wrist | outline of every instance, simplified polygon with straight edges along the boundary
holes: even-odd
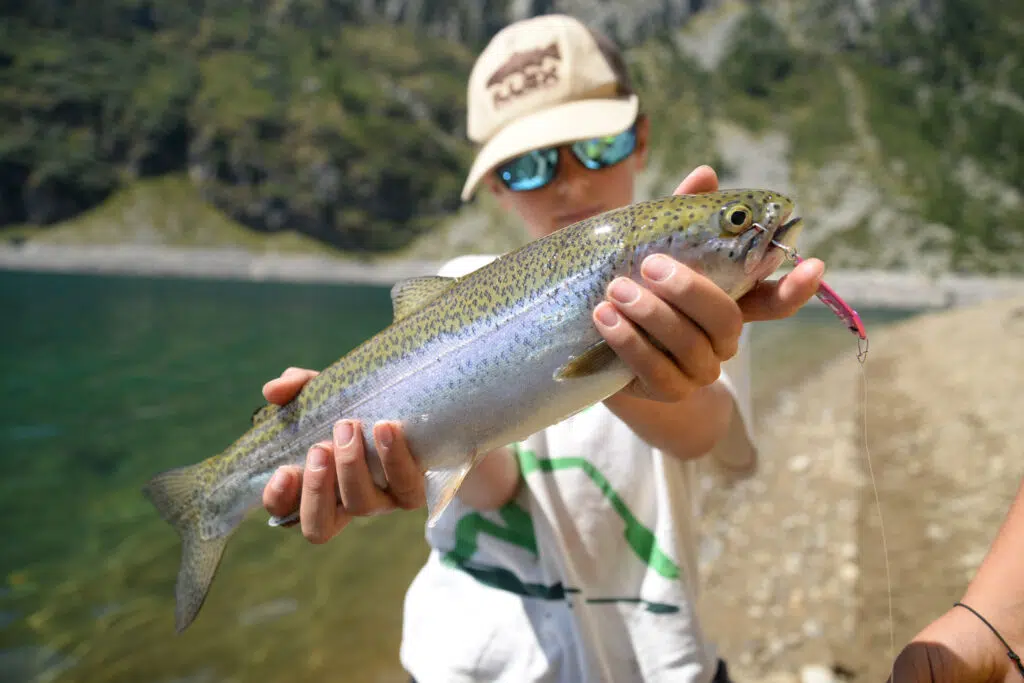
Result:
[[[953,606],[952,610],[960,613],[960,620],[967,619],[971,621],[970,632],[976,634],[977,640],[988,655],[995,670],[992,680],[1003,680],[1007,672],[1017,670],[1024,677],[1024,664],[1021,660],[1021,656],[1024,651],[1024,622],[1021,617],[1020,606],[1018,602],[988,591],[969,588],[963,597]]]

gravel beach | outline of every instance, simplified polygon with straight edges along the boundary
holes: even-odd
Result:
[[[874,334],[863,374],[853,353],[843,355],[784,396],[758,420],[762,466],[757,476],[728,490],[712,489],[705,500],[702,611],[708,631],[716,637],[739,683],[884,682],[893,656],[921,628],[951,607],[983,558],[1020,484],[1022,469],[1015,463],[1024,449],[1024,427],[1019,419],[1020,398],[1024,395],[1024,298],[1017,296],[950,311],[925,314]],[[892,580],[895,650],[891,650],[885,556],[872,476],[878,491]]]

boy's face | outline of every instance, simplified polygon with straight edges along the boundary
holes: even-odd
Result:
[[[540,238],[566,226],[602,212],[623,207],[633,202],[635,176],[646,164],[649,123],[647,117],[641,117],[637,122],[635,150],[630,156],[616,165],[597,170],[586,169],[565,146],[559,150],[559,166],[555,178],[547,185],[538,189],[518,192],[509,189],[491,172],[485,179],[487,186],[505,209],[515,211],[524,222],[532,238]]]

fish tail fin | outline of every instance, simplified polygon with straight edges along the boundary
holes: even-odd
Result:
[[[175,590],[176,602],[175,617],[177,633],[181,633],[193,622],[204,602],[231,534],[241,521],[240,517],[227,522],[220,520],[209,528],[204,528],[202,509],[205,490],[204,463],[168,470],[153,477],[143,488],[143,494],[154,505],[160,516],[176,530],[182,542],[181,560]]]

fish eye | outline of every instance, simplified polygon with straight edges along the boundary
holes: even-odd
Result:
[[[724,213],[724,217],[726,222],[726,228],[733,232],[738,233],[743,231],[751,226],[753,213],[746,205],[738,204],[727,208]]]

